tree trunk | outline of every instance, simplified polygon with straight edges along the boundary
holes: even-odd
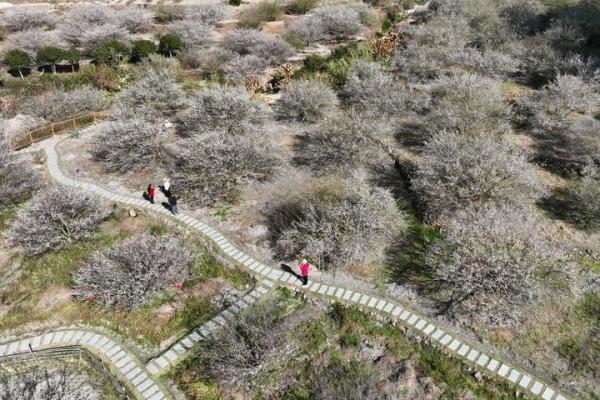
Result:
[[[72,73],[76,72],[75,71],[74,65],[76,64],[71,63]]]
[[[19,76],[20,74],[21,79],[24,79],[21,69],[22,68],[18,68]]]
[[[52,64],[52,68],[53,74],[56,74],[56,64]]]

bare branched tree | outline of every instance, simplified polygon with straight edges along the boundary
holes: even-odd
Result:
[[[491,205],[478,210],[458,211],[444,233],[446,237],[429,247],[426,254],[426,263],[432,267],[434,281],[440,285],[439,293],[443,299],[442,312],[455,318],[482,322],[497,325],[509,324],[518,320],[521,312],[539,300],[540,292],[539,277],[554,266],[559,252],[550,245],[541,242],[540,237],[532,220],[532,213],[528,208],[498,207]]]
[[[174,163],[171,168],[173,179],[179,183],[182,189],[190,199],[202,205],[209,205],[221,201],[231,202],[237,199],[244,184],[250,181],[263,181],[271,178],[277,171],[282,163],[282,158],[273,147],[268,138],[257,134],[235,135],[216,132],[204,137],[194,137],[181,141],[173,150]]]
[[[411,185],[419,199],[425,219],[431,222],[439,222],[453,216],[457,211],[467,208],[477,208],[491,203],[500,206],[511,204],[516,205],[532,204],[535,200],[537,184],[535,172],[522,153],[508,140],[492,138],[488,136],[470,137],[449,133],[436,136],[426,143],[422,159],[418,164]]]
[[[238,28],[228,33],[223,42],[223,47],[241,55],[254,55],[264,60],[265,66],[272,65],[278,65],[284,62],[294,54],[290,46],[283,40],[255,29],[250,29]]]
[[[342,183],[325,182],[312,191],[303,192],[291,199],[284,200],[266,211],[273,239],[273,243],[277,256],[286,259],[309,257],[319,268],[332,269],[381,261],[385,249],[393,238],[405,226],[405,217],[398,209],[390,192],[386,190],[370,186],[364,173],[356,173]]]
[[[71,372],[64,367],[62,368],[44,369],[36,368],[25,370],[18,370],[16,374],[11,375],[6,373],[0,374],[0,400],[100,400],[103,394],[91,383],[89,378],[83,375]]]
[[[56,89],[37,95],[25,101],[21,107],[21,112],[25,114],[43,118],[48,121],[59,121],[82,114],[94,111],[99,111],[107,107],[108,102],[102,91],[84,87],[75,90],[67,91]]]
[[[39,5],[33,6],[29,5],[17,6],[6,9],[0,19],[0,24],[5,26],[10,31],[21,31],[35,29],[51,29],[56,25],[58,18],[55,12],[50,7]]]
[[[250,94],[242,87],[226,87],[217,86],[204,89],[193,94],[188,101],[188,109],[181,114],[179,121],[181,126],[180,134],[185,137],[208,134],[217,131],[223,131],[233,134],[238,134],[249,131],[255,126],[261,125],[267,118],[270,111],[264,103],[251,98]]]
[[[3,194],[0,198],[0,205],[4,206],[21,202],[26,200],[31,196],[33,192],[39,188],[41,183],[39,175],[33,171],[30,165],[20,156],[12,152],[8,143],[2,138],[0,138],[0,188]]]
[[[584,169],[584,177],[577,183],[575,188],[571,193],[571,205],[570,216],[577,224],[585,229],[592,231],[600,231],[600,167],[591,165]]]
[[[274,299],[265,299],[244,310],[237,320],[228,324],[216,333],[202,353],[205,360],[205,367],[207,374],[228,387],[243,386],[251,384],[254,378],[275,359],[288,357],[292,349],[288,346],[284,346],[289,328],[284,321],[285,308]]]
[[[110,307],[115,307],[129,309],[135,309],[149,303],[161,292],[167,290],[174,290],[177,284],[182,284],[190,277],[188,267],[193,258],[193,252],[175,238],[143,234],[127,240],[110,249],[97,252],[74,276],[75,287],[83,298],[88,295],[92,296],[94,302]]]
[[[36,194],[26,207],[19,211],[15,220],[8,233],[9,242],[13,245],[20,247],[25,254],[30,255],[40,254],[48,250],[59,249],[67,246],[73,242],[91,237],[96,231],[100,223],[111,214],[110,208],[97,202],[90,194],[71,188],[57,185]]]
[[[317,80],[303,80],[301,81],[294,81],[285,86],[282,91],[281,97],[277,104],[278,117],[288,119],[312,123],[316,122],[322,119],[327,115],[335,111],[338,101],[335,92],[324,82]]]

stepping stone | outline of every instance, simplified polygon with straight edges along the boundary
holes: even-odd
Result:
[[[61,343],[61,342],[63,338],[65,333],[62,331],[58,331],[60,332],[56,332],[53,341],[55,343]]]
[[[202,338],[195,330],[188,335],[190,339],[196,342],[201,340]]]
[[[471,350],[467,356],[467,359],[471,361],[474,361],[479,354],[478,350],[472,349]]]
[[[445,332],[443,330],[439,329],[438,329],[432,334],[433,339],[437,340],[441,338]]]
[[[499,369],[498,368],[497,374],[503,377],[506,377],[508,374],[511,368],[505,364],[502,364]]]
[[[43,339],[42,344],[43,345],[45,346],[50,344],[52,340],[53,336],[53,333],[49,333],[49,334],[44,335]]]
[[[317,292],[319,289],[321,284],[313,282],[314,283],[310,284],[309,289],[310,291]]]
[[[522,388],[527,388],[531,382],[531,377],[527,375],[523,375],[520,381],[519,382],[519,386],[524,387]]]
[[[144,392],[141,394],[146,398],[148,398],[159,390],[158,386],[154,384],[148,389]]]
[[[427,322],[425,320],[421,319],[416,323],[415,327],[420,330],[424,330],[423,329],[427,324]]]
[[[379,300],[379,302],[376,307],[376,309],[381,310],[383,310],[385,306],[387,303],[387,302],[383,300]]]
[[[24,339],[26,340],[22,340],[18,343],[20,343],[19,352],[22,353],[29,352],[29,348],[30,340],[28,339]]]
[[[488,365],[487,364],[487,369],[493,372],[495,372],[497,368],[500,363],[496,360],[495,359],[491,359]]]
[[[168,366],[169,364],[168,360],[162,356],[155,360],[156,364],[162,369]]]
[[[352,297],[351,300],[351,301],[356,303],[357,302],[358,302],[361,296],[361,294],[357,292],[355,292]]]
[[[142,371],[142,373],[137,376],[131,381],[132,385],[136,386],[140,383],[148,379],[148,375]],[[156,368],[155,366],[154,368]],[[148,369],[150,369],[149,367]],[[158,373],[158,370],[157,371]]]
[[[378,300],[379,299],[373,298],[372,297],[368,304],[368,307],[374,307]]]
[[[447,347],[448,343],[452,340],[452,337],[450,335],[446,334],[445,337],[444,335],[440,341],[440,343]]]
[[[465,356],[469,349],[469,346],[463,344],[458,351],[458,354],[462,356]]]
[[[334,287],[329,287],[328,292],[327,290],[327,295],[329,296],[333,296],[335,291],[336,291],[336,288]]]
[[[408,320],[407,322],[411,325],[414,325],[418,319],[419,318],[415,315],[412,315]]]
[[[461,342],[455,339],[450,344],[448,347],[453,351],[457,351],[455,350],[460,346]]]
[[[383,312],[390,313],[391,311],[394,307],[394,305],[390,303],[388,303],[384,308]]]
[[[350,300],[351,297],[354,292],[350,290],[348,290],[344,293],[343,298],[343,300]]]
[[[370,299],[371,298],[367,295],[363,294],[359,302],[362,305],[366,305]]]
[[[401,319],[405,321],[408,319],[411,314],[411,313],[405,310],[404,310],[400,316]]]
[[[185,348],[180,344],[178,342],[173,348],[173,349],[176,353],[180,354],[184,352],[185,352]]]
[[[256,273],[261,273],[261,271],[262,271],[267,268],[267,267],[262,264],[259,264],[259,265],[255,270]]]
[[[142,372],[140,368],[138,367],[137,367],[132,370],[126,373],[126,377],[128,381],[132,381],[136,376]]]
[[[6,353],[7,349],[7,345],[0,345],[0,356],[2,356]]]
[[[41,342],[41,337],[39,336],[37,336],[33,338],[32,343],[32,348],[38,348],[40,346]],[[0,352],[0,357],[2,354],[0,350]],[[71,335],[72,337],[72,334]]]
[[[244,264],[248,266],[248,268],[252,270],[256,270],[260,264],[258,261],[254,260],[249,258]]]
[[[153,375],[159,372],[159,368],[153,363],[152,364],[148,364],[147,367],[146,367],[149,372]]]
[[[109,358],[116,354],[121,350],[120,346],[117,345],[112,348],[106,353],[105,353],[108,358],[109,356]]]
[[[542,392],[543,386],[542,382],[536,381],[535,382],[531,388],[530,391],[535,394],[538,395]]]
[[[19,344],[19,342],[12,342],[8,347],[8,351],[7,349],[6,355],[9,355],[16,354],[18,350]]]
[[[542,394],[542,398],[545,400],[551,400],[555,392],[554,390],[548,387],[547,387],[543,393]]]
[[[159,392],[148,399],[150,400],[161,400],[165,398],[163,393]]]
[[[318,293],[323,294],[325,294],[328,289],[328,286],[326,285],[322,285],[319,290]]]
[[[256,291],[260,294],[262,295],[268,292],[268,291],[265,287],[261,286],[260,286],[256,288]]]
[[[121,358],[117,363],[116,361],[115,366],[119,369],[127,364],[132,362],[131,358],[128,356]]]
[[[393,311],[392,314],[393,316],[397,316],[402,312],[402,308],[398,306],[396,306]]]
[[[487,363],[489,361],[489,357],[485,354],[482,353],[477,361],[477,364],[480,366],[484,367]]]
[[[556,400],[567,400],[563,395],[559,394],[558,394],[555,399]]]
[[[150,379],[148,379],[136,386],[136,388],[139,392],[143,392],[153,384],[153,381]]]
[[[431,324],[428,324],[423,331],[426,335],[430,335],[435,329],[435,326]]]
[[[343,292],[344,294],[344,289],[340,288],[338,288],[335,293],[335,297],[340,298],[342,298]]]

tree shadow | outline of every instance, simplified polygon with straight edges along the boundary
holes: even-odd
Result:
[[[400,202],[400,206],[406,211],[410,211],[418,215],[420,214],[418,200],[416,195],[412,190],[410,186],[410,179],[415,167],[412,163],[397,161],[392,165],[378,164],[369,166],[371,178],[371,183],[375,185],[389,190],[396,201]]]
[[[586,208],[587,204],[582,204],[580,199],[575,196],[572,191],[566,188],[559,188],[553,190],[551,194],[542,198],[537,202],[537,206],[544,211],[547,216],[555,220],[559,220],[567,223],[577,229],[588,232],[594,231],[588,222],[587,224],[585,218],[581,218],[582,210]]]

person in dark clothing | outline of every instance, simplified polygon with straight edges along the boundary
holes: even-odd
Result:
[[[173,215],[176,215],[178,213],[177,200],[177,199],[175,195],[173,195],[168,198],[168,202],[170,207],[170,211],[171,211]]]
[[[149,184],[147,189],[147,193],[149,200],[153,205],[154,203],[154,199],[156,192],[156,188],[154,185],[150,184]]]

